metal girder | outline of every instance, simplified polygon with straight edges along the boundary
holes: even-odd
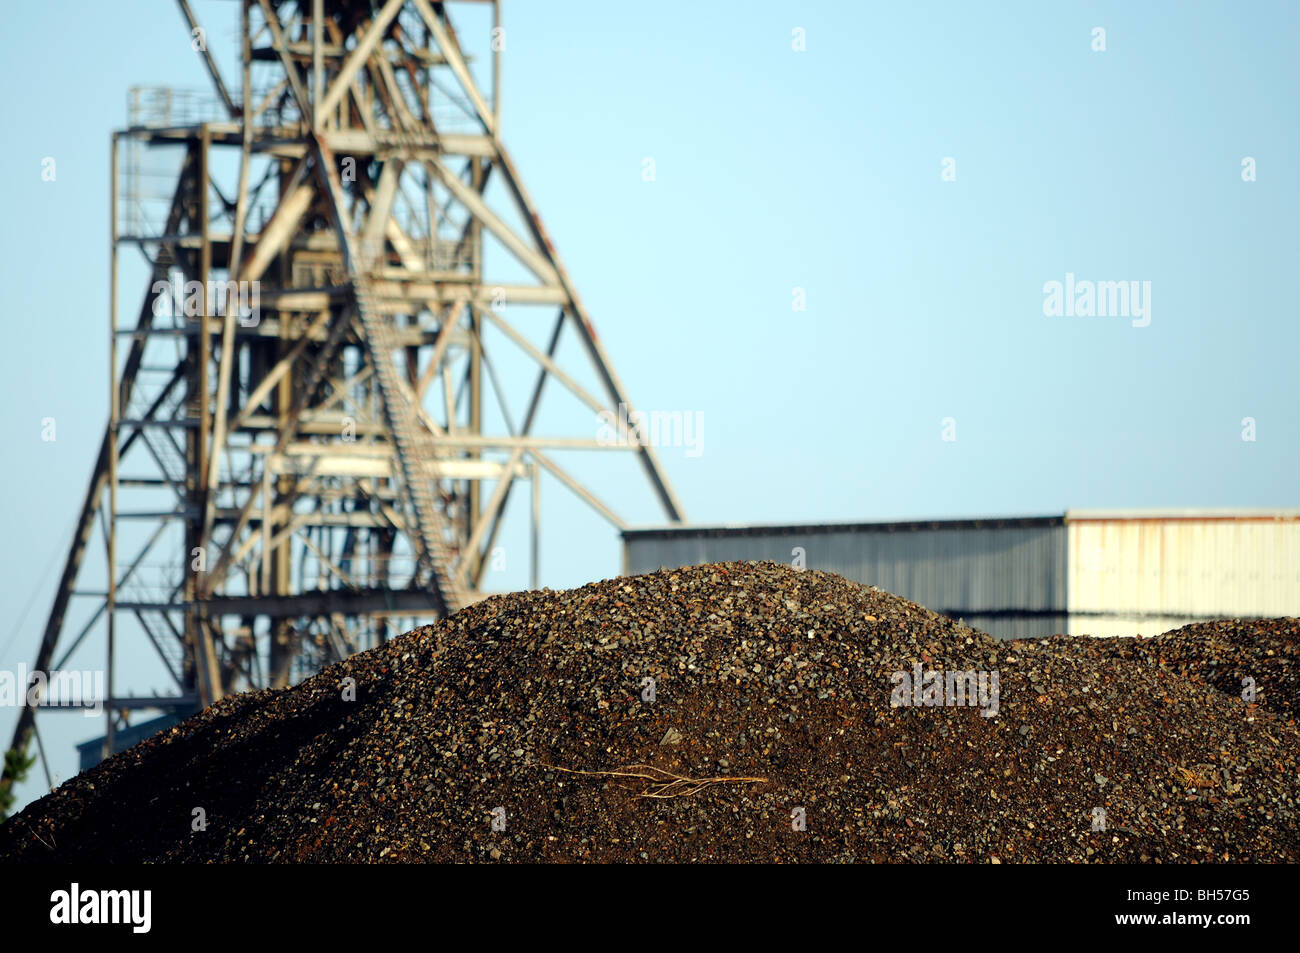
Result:
[[[476,116],[489,134],[495,136],[495,115],[488,108],[471,75],[460,48],[453,35],[446,28],[427,0],[414,0],[416,8],[430,30],[437,45],[445,57],[462,89],[474,105]]]
[[[223,102],[229,115],[233,118],[237,116],[239,112],[222,79],[220,72],[207,47],[206,40],[206,32],[199,24],[187,0],[176,0],[190,28],[192,34],[198,32],[200,36],[204,37],[204,42],[199,44],[198,50],[214,86]]]
[[[384,33],[403,5],[404,0],[388,0],[377,15],[357,38],[357,42],[327,91],[319,109],[319,115],[327,115],[336,107],[355,77],[357,72],[369,57],[382,38]]]
[[[438,175],[442,182],[460,203],[465,205],[471,214],[484,225],[545,285],[554,287],[560,285],[559,276],[544,253],[518,235],[495,213],[472,187],[467,185],[439,159],[431,158],[425,161]]]

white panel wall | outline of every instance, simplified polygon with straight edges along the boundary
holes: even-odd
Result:
[[[1300,519],[1290,516],[1282,518],[1254,517],[1220,518],[1067,518],[1068,609],[1071,633],[1114,634],[1153,634],[1190,619],[1256,616],[1300,616]]]

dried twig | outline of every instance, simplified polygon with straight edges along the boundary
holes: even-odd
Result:
[[[719,776],[702,778],[693,778],[676,774],[655,766],[646,764],[635,764],[613,771],[590,771],[565,768],[557,765],[539,764],[540,767],[572,774],[645,780],[651,782],[645,790],[636,796],[654,799],[666,799],[693,795],[711,785],[726,783],[756,783],[767,782],[766,778],[758,777]]]

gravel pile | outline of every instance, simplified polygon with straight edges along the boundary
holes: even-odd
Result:
[[[291,690],[238,695],[78,776],[0,827],[0,859],[28,861],[644,861],[1247,862],[1300,860],[1297,800],[1300,739],[1294,718],[1297,621],[1211,623],[1148,640],[1064,638],[1004,643],[890,594],[828,574],[767,563],[728,563],[615,579],[564,592],[542,591],[496,597],[337,665]],[[972,672],[972,705],[926,705],[928,681],[905,683],[919,671]],[[1241,678],[1250,675],[1260,685],[1256,705],[1241,698]]]
[[[1155,637],[1140,639],[1054,639],[1056,651],[1082,650],[1159,666],[1176,675],[1202,680],[1231,696],[1241,697],[1248,687],[1254,687],[1255,702],[1287,720],[1294,719],[1300,711],[1300,620],[1285,618],[1248,621],[1233,620],[1189,625]],[[1245,678],[1253,679],[1253,686],[1242,685]]]

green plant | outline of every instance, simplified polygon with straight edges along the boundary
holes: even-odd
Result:
[[[14,788],[26,779],[28,772],[35,762],[35,756],[27,756],[22,749],[12,748],[5,752],[3,774],[0,778],[0,822],[6,820],[15,801]]]

